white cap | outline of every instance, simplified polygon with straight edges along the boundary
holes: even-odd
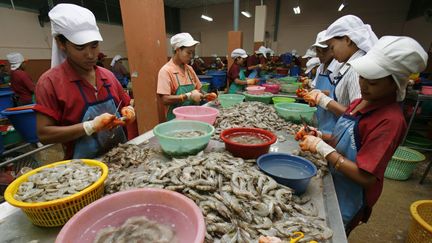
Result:
[[[13,52],[15,53],[11,53],[7,54],[7,58],[9,63],[10,63],[10,68],[11,70],[15,70],[19,68],[24,61],[24,58],[22,54],[21,53]]]
[[[274,56],[274,52],[271,48],[267,48],[266,50],[267,51],[265,52],[270,54],[270,56]]]
[[[311,46],[314,47],[326,48],[329,46],[324,43],[321,42],[324,42],[324,38],[326,35],[326,30],[322,30],[324,31],[319,32],[317,35],[315,43]]]
[[[117,61],[121,59],[123,57],[121,55],[118,55],[114,56],[110,64],[110,66],[112,66],[113,67]]]
[[[307,74],[315,67],[320,65],[321,63],[318,57],[313,57],[315,58],[311,58],[306,64],[306,68],[307,68],[305,72]]]
[[[266,56],[267,50],[267,48],[263,46],[260,46],[258,50],[254,52],[257,54],[261,54],[265,56]]]
[[[397,101],[402,101],[405,97],[405,92],[408,82],[408,78],[410,74],[420,72],[424,70],[427,64],[428,55],[427,54],[417,41],[409,37],[399,36],[385,36],[378,40],[378,41],[366,55],[351,61],[349,63],[359,75],[367,79],[379,79],[391,75],[395,81],[398,87]]]
[[[297,56],[297,50],[296,49],[292,49],[291,53],[293,57],[294,56]]]
[[[378,39],[374,32],[372,30],[370,25],[364,24],[362,20],[358,17],[353,15],[347,15],[338,19],[329,26],[326,31],[326,34],[323,39],[322,42],[326,41],[335,37],[347,36],[356,44],[358,48],[366,52],[368,52],[377,41]]]
[[[302,56],[303,59],[308,58],[316,57],[316,51],[314,49],[310,48],[308,49],[307,50],[304,56]]]
[[[246,58],[248,56],[245,50],[243,49],[238,48],[238,49],[233,50],[231,54],[231,57],[234,59],[238,57]]]
[[[181,33],[174,35],[175,36],[171,37],[170,42],[173,48],[176,49],[184,46],[185,47],[190,47],[200,43],[200,42],[194,40],[192,36],[188,33],[184,32],[185,33]]]
[[[54,37],[61,34],[67,38],[71,42],[77,45],[81,45],[95,41],[103,41],[98,28],[95,17],[91,11],[85,8],[72,4],[58,4],[48,13],[51,23],[51,28],[52,36]],[[54,39],[53,39],[51,67],[53,67],[63,62],[66,57],[65,53],[58,48]]]

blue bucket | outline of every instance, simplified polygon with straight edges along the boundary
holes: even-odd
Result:
[[[207,83],[211,83],[213,78],[212,76],[208,75],[198,75],[198,77],[201,83],[202,82]]]
[[[211,72],[211,74],[208,74],[212,76],[211,89],[214,90],[218,90],[222,88],[226,85],[226,72],[224,71],[213,71],[215,72]]]
[[[0,110],[3,110],[14,106],[13,100],[12,97],[14,93],[15,92],[9,91],[0,91]],[[0,114],[0,118],[4,118],[5,117]]]
[[[26,110],[10,111],[4,110],[0,113],[7,117],[11,122],[14,127],[20,134],[24,139],[26,142],[31,143],[37,143],[39,140],[37,136],[36,129],[36,112],[31,109],[24,109]]]
[[[290,69],[290,76],[299,76],[300,74],[300,67],[296,65],[294,67],[293,65]]]
[[[10,87],[0,87],[0,92],[3,92],[8,91],[12,92],[12,88]]]
[[[309,184],[311,178],[316,175],[317,169],[315,165],[310,161],[298,156],[294,156],[289,154],[283,153],[269,153],[259,157],[257,160],[257,165],[264,173],[268,175],[274,179],[279,183],[294,189],[295,194],[299,195],[303,194],[306,190]]]

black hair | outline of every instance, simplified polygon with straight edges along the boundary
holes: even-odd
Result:
[[[61,34],[56,36],[61,43],[65,44],[68,40],[64,35]]]

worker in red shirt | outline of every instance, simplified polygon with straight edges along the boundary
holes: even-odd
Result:
[[[261,70],[261,69],[265,67],[266,60],[267,48],[263,46],[260,46],[258,50],[252,55],[250,55],[247,59],[247,69],[248,71],[247,76],[249,76],[252,72],[253,74],[254,75],[250,77],[253,78],[258,77]]]
[[[96,65],[99,52],[99,42],[103,40],[99,32],[93,13],[87,9],[73,4],[57,4],[49,13],[53,38],[51,69],[44,73],[40,78],[36,87],[36,105],[34,109],[37,113],[37,133],[41,143],[63,143],[66,158],[93,158],[101,155],[119,143],[127,142],[124,129],[120,126],[133,125],[135,118],[134,108],[130,104],[130,98],[123,90],[120,84],[109,70]],[[121,119],[119,118],[118,110],[121,114]]]
[[[10,65],[10,83],[11,87],[15,94],[14,99],[17,106],[19,106],[33,103],[32,96],[34,95],[35,85],[32,80],[29,74],[25,72],[25,61],[23,55],[20,53],[15,52],[7,54],[7,58]]]
[[[239,48],[232,51],[231,56],[234,60],[234,61],[230,68],[228,72],[227,77],[229,88],[228,93],[233,94],[244,90],[245,86],[250,85],[252,85],[256,83],[256,79],[246,79],[245,69],[243,66],[244,62],[247,58],[247,54],[245,50]]]
[[[361,222],[367,222],[372,210],[382,191],[385,170],[392,156],[403,138],[407,126],[399,102],[404,101],[409,74],[423,71],[426,67],[428,56],[422,47],[414,40],[408,37],[384,36],[363,56],[348,62],[351,67],[359,74],[359,82],[362,98],[353,101],[337,122],[333,133],[329,136],[321,136],[305,135],[304,128],[299,132],[301,139],[300,146],[302,150],[320,154],[328,161],[334,184],[345,228],[347,234]],[[316,131],[312,131],[316,135],[320,135]]]

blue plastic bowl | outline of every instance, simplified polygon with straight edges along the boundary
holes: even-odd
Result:
[[[301,157],[295,156],[289,154],[283,153],[269,153],[259,157],[257,160],[258,167],[266,174],[270,176],[274,179],[279,183],[289,187],[293,189],[297,195],[301,195],[305,192],[307,188],[311,178],[316,175],[317,169],[315,165],[311,162]]]
[[[26,142],[31,143],[37,143],[39,140],[37,136],[36,129],[36,116],[35,112],[31,109],[25,109],[27,110],[10,111],[4,110],[0,113],[7,117],[11,122],[14,127],[26,141]]]

